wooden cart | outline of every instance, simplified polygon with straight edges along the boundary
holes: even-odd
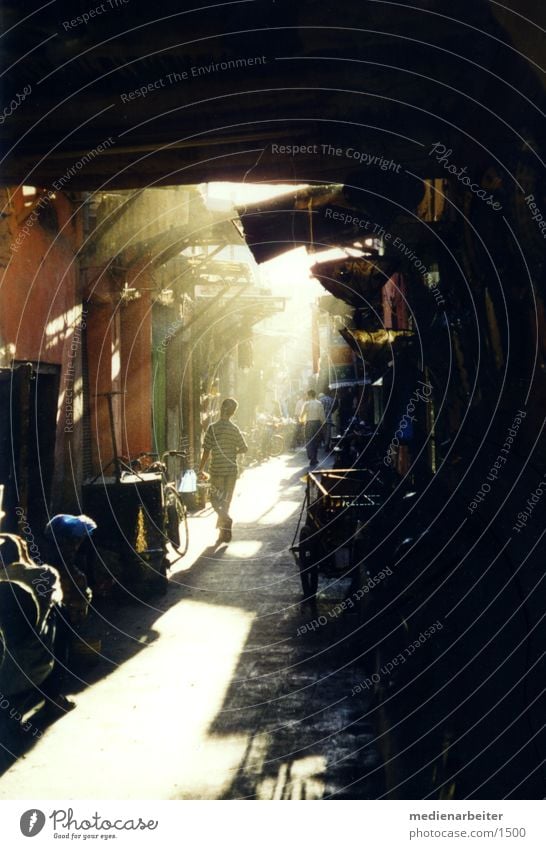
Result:
[[[378,474],[366,469],[336,469],[332,470],[317,470],[308,474],[305,499],[291,549],[299,569],[305,601],[315,605],[320,570],[328,573],[349,576],[351,580],[351,591],[357,589],[360,579],[360,561],[367,525],[382,503],[384,496],[383,488],[378,481]],[[305,513],[305,522],[301,524]]]

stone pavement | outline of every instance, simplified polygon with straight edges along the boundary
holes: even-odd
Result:
[[[319,613],[326,624],[303,633],[312,616],[301,613],[299,576],[289,551],[304,493],[304,456],[300,451],[247,470],[239,481],[232,511],[235,522],[233,543],[215,549],[214,517],[209,510],[190,518],[190,551],[174,565],[168,594],[157,603],[136,603],[101,611],[96,623],[102,634],[102,657],[74,689],[77,708],[46,729],[43,737],[0,778],[0,799],[269,799],[376,798],[381,795],[381,770],[365,702],[350,696],[361,675],[352,662],[359,641],[349,637],[358,620],[352,611],[333,618],[329,613],[348,588],[339,580],[322,581]]]

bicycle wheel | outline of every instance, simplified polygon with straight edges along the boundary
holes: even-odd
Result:
[[[171,485],[166,487],[166,533],[169,540],[179,555],[181,556],[185,554],[187,550],[189,541],[187,513],[186,508],[174,486]]]
[[[283,453],[285,445],[284,439],[281,434],[273,434],[270,441],[269,446],[269,453],[271,457],[278,457]]]

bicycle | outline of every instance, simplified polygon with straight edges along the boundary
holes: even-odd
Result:
[[[273,421],[271,422],[260,422],[249,431],[243,433],[246,439],[248,446],[248,451],[242,455],[240,462],[242,467],[246,468],[251,465],[260,463],[272,458],[280,456],[285,450],[285,439],[282,432],[282,423]]]
[[[284,453],[285,449],[285,439],[282,430],[283,425],[276,423],[273,426],[274,429],[269,441],[268,450],[269,456],[273,457],[277,457]]]
[[[169,450],[161,455],[160,459],[156,460],[148,465],[144,471],[161,475],[162,489],[163,528],[165,535],[179,556],[184,556],[188,550],[189,542],[189,534],[187,509],[178,491],[176,481],[169,480],[167,462],[168,457],[178,457],[185,461],[188,456],[187,451]],[[145,452],[139,456],[139,460],[145,457],[149,458],[159,456],[155,452]]]

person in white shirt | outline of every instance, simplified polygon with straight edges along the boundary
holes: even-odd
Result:
[[[294,429],[291,448],[294,452],[303,442],[303,425],[301,419],[302,410],[306,400],[306,396],[301,396],[296,402],[294,409],[294,417],[296,421]]]
[[[325,423],[325,415],[323,405],[316,399],[316,392],[310,389],[307,394],[307,400],[303,406],[300,416],[300,420],[304,425],[304,430],[307,453],[310,467],[315,466],[318,461],[317,455],[321,437],[321,430]]]

